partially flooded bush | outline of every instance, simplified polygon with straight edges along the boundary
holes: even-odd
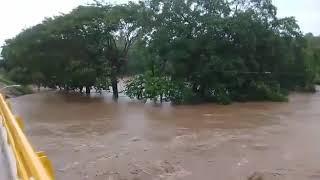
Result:
[[[195,92],[192,88],[190,84],[184,82],[178,81],[172,81],[170,78],[166,77],[153,76],[150,72],[145,74],[136,76],[127,82],[126,94],[131,98],[136,98],[140,100],[152,100],[155,102],[162,101],[170,102],[174,104],[195,104],[205,102],[214,102],[226,105],[232,103],[232,101],[245,101],[249,100],[260,101],[287,101],[287,92],[285,92],[281,89],[279,84],[275,83],[266,83],[262,81],[254,81],[250,82],[248,86],[242,87],[242,91],[240,90],[241,88],[230,90],[223,85],[217,85],[213,87],[208,91],[203,93]]]

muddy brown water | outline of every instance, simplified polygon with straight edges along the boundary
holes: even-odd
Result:
[[[268,179],[300,180],[305,179],[320,179],[320,94],[291,94],[289,103],[254,102],[248,103],[237,103],[227,106],[208,104],[192,106],[172,106],[168,104],[161,105],[146,104],[121,97],[117,103],[113,102],[110,96],[102,96],[98,94],[94,94],[89,97],[72,94],[66,94],[55,92],[43,92],[11,99],[14,112],[24,118],[26,126],[26,132],[36,149],[45,151],[53,163],[57,179],[74,180],[88,179],[137,180],[234,180],[245,180],[255,172],[261,173]]]

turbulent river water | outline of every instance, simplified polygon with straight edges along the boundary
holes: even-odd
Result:
[[[292,94],[288,103],[255,102],[247,103],[236,103],[226,106],[211,104],[188,106],[155,105],[131,100],[125,97],[121,97],[118,102],[113,102],[111,96],[94,94],[89,97],[82,95],[61,93],[49,91],[11,99],[13,110],[25,120],[27,134],[36,149],[45,151],[53,163],[57,179],[76,180],[87,179],[108,180],[181,180],[245,180],[252,176],[261,176],[265,179],[282,179],[289,180],[320,179],[320,93],[310,94]]]

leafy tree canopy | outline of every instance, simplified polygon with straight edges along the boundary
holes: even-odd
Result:
[[[120,5],[112,5],[97,1],[92,5],[78,7],[70,13],[47,19],[40,24],[25,30],[12,39],[7,40],[2,52],[5,67],[12,78],[19,82],[67,89],[78,89],[82,91],[83,86],[89,92],[92,86],[99,90],[108,89],[111,85],[115,98],[119,97],[117,84],[119,76],[130,73],[139,73],[128,82],[127,93],[132,98],[168,101],[175,103],[182,103],[212,101],[223,103],[229,103],[233,101],[258,100],[285,100],[287,91],[294,89],[314,89],[314,84],[319,78],[319,37],[315,37],[311,34],[303,35],[294,17],[277,18],[277,9],[270,0],[147,0],[137,3],[131,3]]]

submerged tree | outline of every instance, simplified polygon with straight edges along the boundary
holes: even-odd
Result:
[[[148,10],[148,18],[143,27],[148,30],[144,37],[145,47],[151,55],[149,61],[149,69],[153,72],[156,68],[158,73],[152,73],[154,76],[163,77],[176,84],[182,84],[178,90],[180,90],[179,101],[183,102],[187,99],[194,102],[209,101],[228,103],[234,100],[285,100],[283,91],[298,86],[306,87],[308,83],[312,84],[312,81],[308,81],[308,63],[304,58],[305,43],[299,28],[294,18],[277,18],[276,9],[269,0],[236,0],[232,1],[218,0],[211,1],[203,0],[151,0],[144,3]],[[170,101],[177,101],[176,97],[168,95]],[[132,94],[130,87],[128,94]]]
[[[138,72],[142,73],[132,78],[128,83],[127,93],[131,98],[148,99],[181,103],[211,101],[227,104],[233,101],[258,100],[285,100],[287,91],[298,88],[305,89],[313,89],[314,82],[319,78],[318,48],[310,45],[316,43],[311,36],[303,36],[294,18],[277,18],[277,8],[268,0],[145,0],[138,3],[131,3],[120,5],[109,5],[97,0],[95,5],[80,6],[69,13],[47,19],[40,24],[25,30],[14,38],[7,41],[2,52],[4,65],[13,79],[22,83],[31,83],[44,86],[83,90],[84,86],[88,94],[93,86],[98,90],[112,88],[114,97],[118,99],[118,77],[127,72],[127,63],[131,73]]]
[[[118,99],[117,79],[126,62],[128,51],[137,37],[141,28],[137,22],[137,12],[139,5],[131,3],[130,4],[117,6],[105,5],[80,6],[68,14],[64,14],[44,21],[40,24],[24,31],[14,38],[6,42],[2,54],[6,62],[6,67],[14,80],[24,83],[32,83],[52,87],[58,86],[67,89],[72,89],[79,88],[81,92],[83,87],[86,87],[86,92],[89,93],[92,86],[105,84],[111,80],[114,97]],[[105,80],[105,82],[100,81]]]

